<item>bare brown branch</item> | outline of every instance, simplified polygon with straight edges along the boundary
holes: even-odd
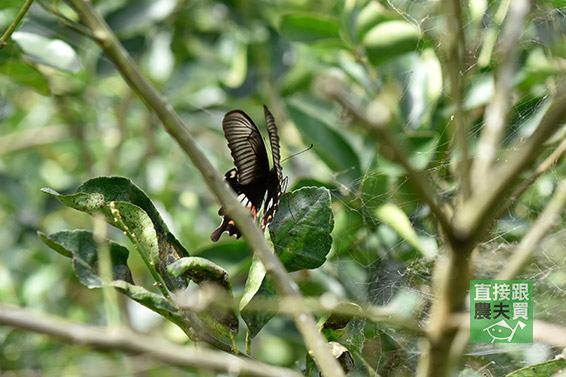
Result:
[[[240,358],[223,352],[178,345],[159,338],[144,336],[120,327],[99,327],[86,325],[43,314],[39,315],[22,308],[0,305],[0,324],[24,330],[47,335],[61,339],[72,344],[83,346],[92,346],[105,351],[119,351],[128,353],[144,355],[158,361],[174,366],[195,368],[227,373],[266,377],[280,376],[289,377],[299,377],[303,375],[298,372],[289,369],[272,366],[249,359]]]

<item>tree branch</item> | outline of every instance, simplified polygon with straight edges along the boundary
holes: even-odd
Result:
[[[29,9],[32,4],[34,0],[26,0],[26,1],[18,13],[16,17],[5,32],[0,39],[0,50],[7,45],[7,42]]]
[[[496,214],[494,217],[494,221],[498,219],[510,208],[514,205],[522,194],[543,174],[558,163],[563,158],[566,153],[566,139],[564,139],[558,146],[526,179],[522,181],[517,189],[512,193],[498,209]]]
[[[384,306],[369,305],[365,303],[348,301],[329,294],[322,297],[305,297],[301,298],[289,297],[278,299],[256,297],[246,307],[246,311],[265,313],[274,313],[286,315],[293,315],[296,307],[302,307],[312,313],[341,315],[350,318],[363,318],[376,323],[384,323],[398,327],[404,330],[416,333],[423,333],[416,318],[412,318],[394,313],[390,307]],[[175,296],[175,302],[179,307],[197,311],[201,311],[212,306],[227,309],[234,309],[233,301],[226,291],[212,284],[200,286],[198,291],[185,291]]]
[[[121,327],[107,328],[86,325],[43,314],[39,315],[22,308],[0,305],[0,324],[58,338],[70,343],[83,346],[93,346],[106,351],[118,351],[144,355],[173,366],[211,370],[228,374],[240,374],[265,377],[281,376],[288,377],[302,377],[300,373],[290,369],[271,366],[254,360],[241,358],[222,352],[183,346],[157,338],[138,334]]]
[[[519,273],[529,260],[538,245],[547,234],[558,225],[563,223],[561,212],[566,204],[566,180],[562,180],[556,188],[554,195],[544,210],[530,228],[512,254],[509,261],[501,272],[496,277],[497,280],[511,280]]]
[[[513,183],[519,174],[531,164],[540,151],[540,146],[553,135],[557,128],[566,121],[566,108],[564,104],[566,100],[566,90],[562,87],[555,97],[547,112],[534,132],[526,141],[517,143],[509,148],[510,152],[501,158],[500,162],[489,170],[485,179],[490,184],[475,190],[469,200],[465,202],[455,214],[452,222],[456,237],[466,242],[469,247],[478,239],[491,222],[499,203],[503,202],[505,196],[508,189]]]
[[[457,174],[461,184],[461,193],[464,199],[468,198],[471,192],[470,175],[470,161],[468,157],[468,137],[467,126],[464,117],[463,103],[464,101],[464,74],[465,70],[464,61],[466,53],[466,44],[463,21],[462,20],[462,10],[458,0],[445,0],[444,3],[447,10],[446,19],[448,30],[446,34],[447,44],[447,54],[443,66],[450,80],[450,90],[455,106],[455,112],[454,117],[456,128],[454,132],[456,144],[459,154]]]
[[[474,162],[472,173],[473,180],[477,186],[488,186],[492,183],[485,179],[485,174],[493,164],[498,154],[500,145],[507,125],[507,117],[511,103],[512,91],[516,67],[517,48],[523,28],[524,20],[530,9],[530,0],[515,0],[511,4],[509,13],[505,22],[505,26],[497,56],[500,63],[495,75],[494,94],[492,100],[488,103],[485,114],[485,122],[478,145],[478,150]]]
[[[236,199],[234,192],[232,192],[204,154],[198,147],[196,142],[170,104],[166,102],[152,85],[141,73],[132,59],[103,19],[94,10],[88,2],[81,0],[67,0],[79,15],[84,24],[91,30],[94,38],[103,50],[114,63],[128,84],[138,95],[149,109],[155,112],[167,131],[187,154],[204,178],[206,183],[219,200],[224,209],[225,213],[238,223],[238,227],[251,247],[262,262],[272,278],[279,293],[283,296],[302,297],[295,283],[290,280],[287,272],[267,242],[259,228],[253,222],[248,212]],[[344,377],[343,371],[336,359],[332,356],[326,340],[318,330],[313,316],[302,308],[296,308],[293,319],[307,346],[312,353],[319,368],[326,377]]]

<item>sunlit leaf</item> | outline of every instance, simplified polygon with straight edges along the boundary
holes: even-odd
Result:
[[[363,39],[364,35],[372,28],[376,25],[391,18],[390,17],[385,7],[378,2],[374,1],[370,1],[359,13],[356,21],[355,28],[359,39]]]
[[[416,233],[407,215],[397,206],[391,203],[387,203],[376,209],[375,214],[382,222],[388,225],[396,231],[399,235],[413,246],[417,250],[421,251],[421,247]]]
[[[77,55],[72,47],[62,40],[56,39],[50,39],[40,35],[28,32],[18,31],[13,33],[12,37],[22,49],[33,61],[50,66],[57,69],[76,73],[80,70],[81,66]]]
[[[417,27],[404,21],[387,21],[378,24],[368,31],[363,38],[362,43],[366,49],[369,60],[376,66],[386,61],[408,52],[415,50],[421,37],[420,33]]]
[[[333,342],[329,342],[329,346],[333,355],[338,361],[346,374],[352,371],[355,365],[354,360],[350,352],[346,347],[341,344],[337,342],[331,341]]]
[[[260,288],[266,274],[265,268],[257,256],[254,255],[252,259],[252,264],[249,270],[248,277],[245,286],[244,293],[240,302],[240,311],[242,311],[246,305],[250,304],[249,303]]]
[[[255,337],[259,332],[276,314],[276,310],[249,310],[247,305],[241,309],[240,313],[246,324],[251,338]],[[254,301],[261,300],[265,301],[271,299],[276,299],[277,295],[276,291],[273,285],[270,281],[268,277],[265,277],[260,286],[249,303],[249,305],[253,305]]]
[[[48,84],[44,76],[32,65],[25,62],[25,55],[18,46],[13,42],[9,42],[0,52],[0,74],[17,84],[20,84],[33,89],[43,95],[49,95],[49,90]]]

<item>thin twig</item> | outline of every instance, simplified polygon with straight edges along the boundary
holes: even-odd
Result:
[[[271,366],[251,359],[241,358],[223,352],[184,346],[169,342],[163,339],[141,335],[121,327],[103,327],[91,326],[70,321],[44,314],[37,314],[25,309],[0,304],[0,324],[16,328],[56,337],[73,344],[84,346],[92,346],[107,351],[118,351],[143,355],[173,366],[196,368],[221,372],[231,375],[245,375],[267,377],[279,376],[292,377],[301,377],[301,374],[290,369]]]
[[[290,280],[287,272],[267,242],[263,234],[252,220],[247,210],[241,206],[234,193],[226,185],[222,178],[203,153],[179,116],[142,74],[132,59],[103,19],[95,12],[90,3],[82,0],[69,0],[69,3],[79,15],[84,24],[91,30],[96,41],[116,66],[128,84],[139,96],[149,109],[153,110],[165,128],[178,143],[201,173],[206,183],[219,200],[226,214],[238,223],[238,227],[272,278],[279,293],[283,296],[303,297],[295,283]],[[319,331],[313,316],[302,308],[297,308],[293,319],[308,348],[312,353],[319,368],[326,377],[345,377],[344,373],[338,362],[332,355],[325,339]]]
[[[59,2],[53,2],[52,6],[48,6],[44,4],[42,0],[38,0],[37,3],[45,10],[53,14],[58,20],[62,26],[69,28],[73,30],[79,34],[92,38],[92,35],[89,29],[88,29],[60,13],[57,7]]]
[[[524,26],[524,20],[530,9],[530,0],[514,0],[511,5],[506,21],[499,48],[496,57],[499,62],[498,68],[495,73],[494,94],[492,100],[488,103],[485,113],[485,124],[482,130],[472,171],[473,183],[484,186],[491,183],[485,179],[485,174],[493,164],[497,157],[507,124],[507,119],[512,97],[512,90],[516,68],[516,62],[518,53],[517,49]]]
[[[470,161],[468,155],[468,131],[464,116],[463,104],[464,100],[464,73],[466,70],[464,66],[464,62],[466,51],[466,41],[464,31],[464,25],[462,19],[462,10],[459,1],[455,0],[445,0],[444,3],[447,10],[446,19],[448,31],[446,34],[447,44],[447,54],[443,66],[450,80],[450,90],[455,106],[455,112],[454,116],[455,126],[454,134],[458,153],[458,169],[457,173],[461,186],[461,193],[464,200],[468,198],[471,192],[470,177]]]
[[[504,204],[500,206],[494,218],[494,221],[498,219],[517,202],[520,197],[539,177],[561,161],[566,153],[566,139],[564,139],[558,146],[526,179],[522,181],[518,188],[506,199]]]
[[[377,323],[386,323],[414,333],[423,333],[415,318],[408,318],[397,313],[387,306],[378,306],[348,301],[329,295],[324,295],[320,297],[305,297],[301,298],[289,297],[281,299],[264,299],[257,297],[246,306],[246,311],[252,312],[271,313],[286,315],[293,315],[296,307],[302,307],[312,313],[319,314],[331,314],[345,316],[351,318],[362,318]],[[198,291],[183,292],[175,296],[175,302],[178,307],[185,308],[199,312],[208,309],[211,305],[229,310],[234,310],[234,303],[232,298],[225,290],[214,285],[210,284],[200,287]]]
[[[513,252],[509,261],[501,272],[496,277],[497,280],[511,280],[519,273],[529,260],[536,248],[547,234],[558,225],[563,223],[561,212],[566,204],[566,180],[562,180],[558,185],[552,198],[543,211],[527,232],[517,247]]]
[[[481,51],[477,60],[479,67],[483,68],[487,66],[491,60],[492,51],[494,47],[502,24],[506,16],[510,6],[512,0],[502,0],[499,4],[499,6],[493,17],[491,21],[491,25],[485,34],[485,36],[483,39],[483,45]]]
[[[26,1],[20,10],[16,17],[5,32],[0,39],[0,50],[7,45],[7,42],[29,9],[32,4],[34,0],[26,0]]]

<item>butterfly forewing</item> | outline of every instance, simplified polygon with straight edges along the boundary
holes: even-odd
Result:
[[[233,110],[226,114],[223,120],[223,128],[238,174],[238,182],[242,185],[246,185],[254,181],[265,179],[269,171],[269,164],[265,147],[261,135],[253,122],[243,111],[237,110]]]

